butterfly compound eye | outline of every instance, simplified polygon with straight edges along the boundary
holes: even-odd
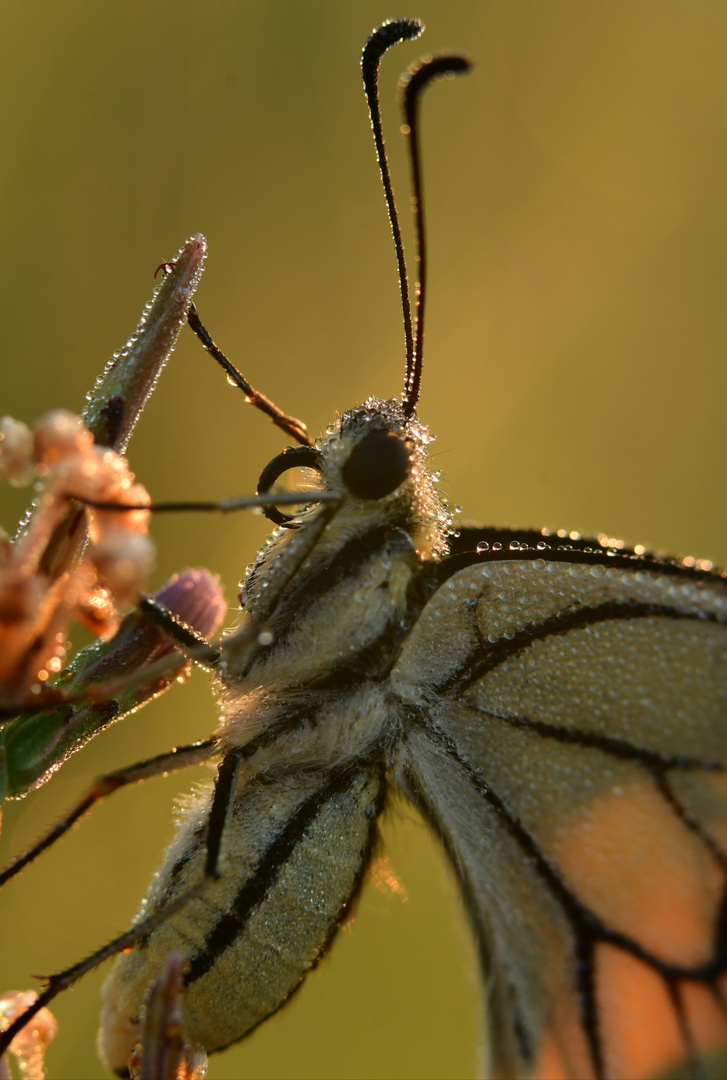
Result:
[[[394,491],[409,475],[411,468],[411,456],[410,447],[404,439],[392,432],[376,431],[366,436],[354,448],[342,471],[343,479],[351,494],[364,499],[380,499]]]

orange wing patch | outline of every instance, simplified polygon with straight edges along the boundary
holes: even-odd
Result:
[[[716,841],[702,830],[698,836],[690,817],[680,818],[656,784],[641,778],[596,800],[574,821],[558,827],[547,848],[574,893],[614,934],[614,942],[600,941],[595,948],[596,1028],[604,1053],[603,1072],[614,1080],[646,1080],[666,1069],[727,1042],[727,1011],[724,1007],[724,981],[709,985],[708,968],[714,957],[726,877]],[[535,1074],[539,1080],[594,1077],[593,1059],[584,1032],[577,993],[569,1000],[556,1003]],[[679,971],[702,968],[702,982]],[[633,946],[630,950],[620,938],[629,938]],[[662,970],[657,970],[649,958],[655,958]]]

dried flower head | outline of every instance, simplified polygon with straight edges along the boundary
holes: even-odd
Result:
[[[95,444],[81,417],[58,409],[40,419],[31,432],[24,424],[6,417],[0,421],[0,474],[16,485],[36,480],[36,496],[32,509],[13,540],[0,536],[0,681],[4,702],[27,699],[62,668],[69,622],[77,618],[105,637],[114,632],[119,622],[118,608],[139,596],[154,565],[154,547],[147,533],[150,511],[141,508],[130,511],[95,508],[87,503],[142,507],[150,501],[144,486],[137,484],[124,459],[114,451]]]
[[[35,478],[35,467],[33,459],[33,436],[27,425],[8,416],[0,417],[0,474],[4,475],[13,486],[27,486]]]
[[[45,1051],[57,1032],[57,1023],[49,1009],[43,1008],[34,1016],[32,1020],[13,1040],[10,1046],[9,1055],[13,1057],[21,1076],[30,1080],[42,1080],[45,1076],[44,1059]],[[36,995],[31,992],[10,991],[0,996],[0,1030],[4,1030],[24,1011],[35,1001]],[[0,1080],[10,1079],[12,1075],[6,1055],[0,1061]]]

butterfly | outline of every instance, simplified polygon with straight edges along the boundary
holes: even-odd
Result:
[[[162,953],[176,933],[191,937],[205,926],[205,943],[190,960],[186,1004],[193,1037],[205,1012],[234,1039],[242,1026],[208,989],[236,946],[253,951],[263,923],[269,947],[271,925],[303,898],[273,939],[282,970],[293,953],[314,964],[324,940],[352,902],[390,786],[399,787],[430,820],[446,847],[468,904],[488,987],[492,1075],[644,1075],[722,1041],[720,920],[725,696],[725,581],[707,566],[658,559],[605,542],[542,532],[464,528],[456,534],[424,466],[429,435],[415,418],[417,345],[413,345],[404,403],[370,401],[346,414],[321,443],[277,458],[261,487],[289,466],[305,464],[342,500],[277,522],[283,528],[260,555],[245,585],[245,618],[257,636],[239,632],[222,651],[223,744],[228,750],[217,791],[245,782],[231,812],[235,829],[219,831],[239,879],[233,901],[228,873],[174,917],[159,923],[145,947],[121,958],[107,994],[107,1041],[149,983],[148,953]],[[188,808],[185,830],[148,905],[181,895],[205,858],[206,798]],[[296,987],[301,971],[271,1005],[264,997],[275,977],[258,956],[245,970],[254,983],[242,1025],[254,1026]],[[318,945],[302,944],[302,927],[310,925]],[[210,905],[228,913],[212,924]]]

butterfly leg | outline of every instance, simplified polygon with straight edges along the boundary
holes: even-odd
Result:
[[[204,876],[196,885],[183,892],[78,963],[48,977],[48,986],[38,996],[34,1003],[0,1034],[0,1057],[5,1053],[13,1039],[38,1012],[49,1004],[59,993],[75,984],[84,974],[112,956],[129,949],[191,900],[203,893],[209,882],[218,876],[217,868],[222,837],[235,795],[240,766],[245,756],[245,750],[241,749],[227,754],[220,765],[216,781],[212,805],[209,815],[206,845],[207,851]],[[122,772],[134,772],[134,777],[124,782],[129,782],[165,771],[162,760],[175,762],[173,754],[167,754]],[[214,743],[210,740],[194,747],[183,748],[190,753],[186,764],[196,764],[208,759]],[[144,766],[149,766],[152,771],[144,772]]]
[[[139,610],[150,618],[180,650],[186,653],[188,657],[210,670],[214,670],[219,659],[220,651],[210,644],[206,638],[185,621],[174,611],[163,604],[153,595],[143,596],[138,605]]]
[[[109,773],[99,778],[80,800],[34,844],[0,872],[0,887],[22,870],[63,835],[100,800],[121,788],[152,777],[202,763],[208,759],[215,745],[214,739],[180,747],[127,767]]]

